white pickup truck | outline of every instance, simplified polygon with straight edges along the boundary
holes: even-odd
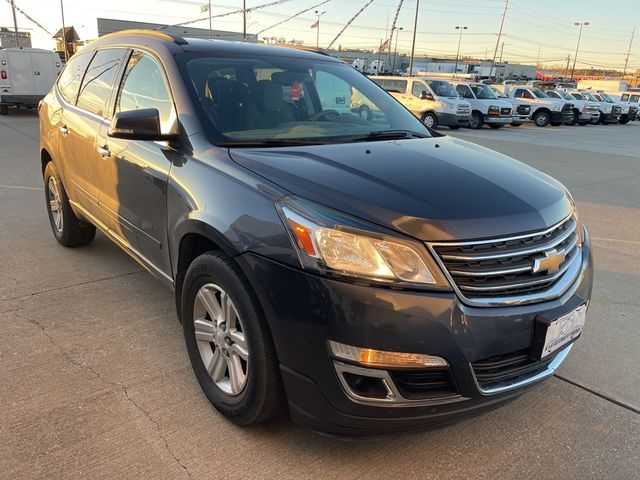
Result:
[[[8,115],[10,106],[35,107],[51,89],[62,67],[60,58],[55,52],[47,50],[34,48],[8,48],[0,50],[0,115]]]
[[[549,97],[540,88],[523,85],[513,85],[506,93],[512,98],[523,100],[531,105],[531,116],[536,126],[541,127],[545,127],[550,124],[554,126],[558,126],[564,123],[571,123],[574,119],[573,104],[567,101]]]
[[[511,124],[512,127],[520,127],[522,124],[531,120],[531,104],[520,99],[511,98],[505,94],[505,93],[494,86],[489,86],[498,99],[506,100],[512,103],[512,112],[513,120]]]
[[[617,105],[608,103],[597,99],[591,93],[583,91],[572,91],[571,94],[575,99],[582,100],[586,100],[594,102],[598,105],[600,113],[599,118],[591,123],[600,123],[604,124],[617,123],[622,113],[622,107]]]
[[[590,123],[597,122],[600,116],[600,111],[597,103],[572,97],[568,92],[559,89],[557,90],[548,90],[545,92],[548,96],[559,99],[570,101],[574,106],[574,119],[573,124],[585,125]]]
[[[485,123],[495,130],[512,123],[513,119],[512,113],[513,107],[511,102],[498,99],[489,86],[480,83],[452,82],[461,98],[469,102],[472,110],[469,127],[473,129],[480,129]]]
[[[637,114],[637,106],[629,102],[625,102],[616,100],[604,92],[591,92],[596,99],[601,100],[606,103],[616,105],[621,107],[621,112],[618,122],[623,125],[624,125],[635,119]]]

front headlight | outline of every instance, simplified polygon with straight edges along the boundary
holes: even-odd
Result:
[[[296,198],[289,197],[278,203],[277,207],[288,230],[292,241],[298,253],[303,268],[317,271],[321,273],[358,277],[385,283],[395,283],[439,287],[449,286],[424,245],[419,242],[372,231],[364,230],[367,226],[364,222],[311,202]]]
[[[610,106],[604,106],[603,108],[602,106],[602,111],[605,113],[611,113],[612,109]]]
[[[562,107],[561,105],[555,104],[552,106],[552,110],[555,111],[561,111]]]

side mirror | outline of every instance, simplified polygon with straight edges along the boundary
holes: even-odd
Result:
[[[425,100],[434,100],[434,98],[431,94],[424,90],[421,92],[420,99]]]
[[[117,112],[113,118],[107,134],[109,137],[136,140],[167,140],[176,136],[174,135],[163,135],[161,132],[159,112],[154,108],[139,109],[121,112]]]

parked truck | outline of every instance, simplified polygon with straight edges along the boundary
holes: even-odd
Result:
[[[498,99],[510,101],[512,105],[512,113],[513,119],[511,125],[513,127],[520,127],[522,124],[531,120],[531,105],[523,100],[511,98],[493,85],[489,86]]]
[[[532,119],[536,126],[541,127],[545,127],[550,124],[554,126],[558,126],[564,123],[571,123],[574,119],[574,106],[572,102],[551,98],[540,89],[536,87],[523,85],[516,85],[508,91],[509,97],[525,101],[531,105],[531,113]]]
[[[10,106],[31,108],[37,106],[39,102],[48,93],[55,81],[62,67],[60,58],[55,52],[36,48],[8,48],[0,50],[0,115],[8,115]]]
[[[572,91],[571,94],[575,99],[582,100],[587,100],[595,103],[598,105],[600,114],[598,118],[591,123],[612,124],[617,123],[622,113],[622,107],[596,99],[590,92]]]
[[[557,89],[559,90],[549,90],[545,92],[549,97],[570,101],[574,106],[573,114],[574,118],[572,124],[584,125],[595,122],[599,119],[600,115],[599,107],[597,103],[573,97],[565,90]]]
[[[511,124],[513,120],[512,112],[513,106],[511,102],[498,99],[489,86],[479,83],[453,82],[459,96],[470,103],[472,111],[469,127],[473,129],[479,129],[486,123],[490,128],[497,129],[501,128],[505,125]]]

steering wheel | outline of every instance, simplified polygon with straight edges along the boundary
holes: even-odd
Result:
[[[325,116],[333,115],[339,117],[340,115],[339,111],[333,110],[324,110],[322,111],[317,113],[309,117],[309,120],[314,121],[322,120]]]

